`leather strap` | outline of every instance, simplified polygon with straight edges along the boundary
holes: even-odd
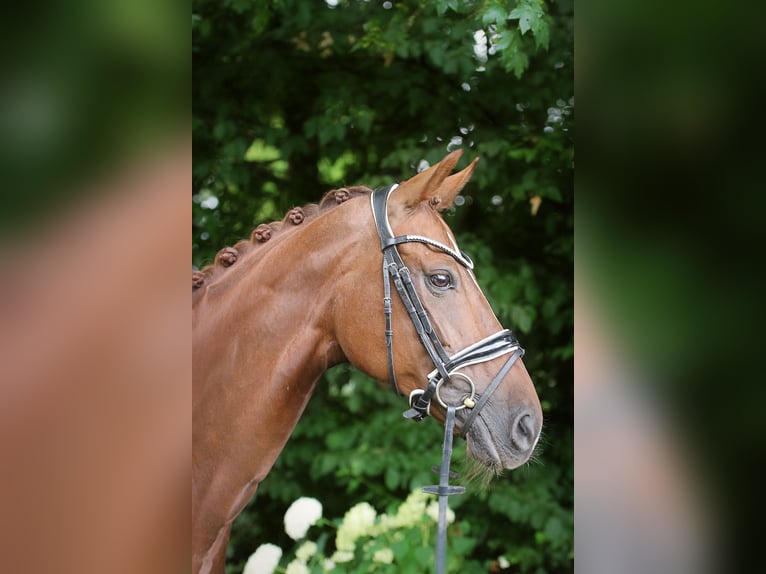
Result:
[[[461,435],[465,438],[466,434],[478,415],[489,399],[492,394],[516,361],[524,355],[524,350],[519,347],[507,361],[484,392],[482,393],[478,402],[466,418],[460,429]]]

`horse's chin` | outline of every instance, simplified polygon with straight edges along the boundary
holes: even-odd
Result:
[[[509,447],[502,444],[498,444],[483,418],[479,416],[467,433],[467,452],[470,457],[479,463],[492,473],[498,475],[504,470],[512,470],[524,464],[528,458],[521,458],[511,453]]]

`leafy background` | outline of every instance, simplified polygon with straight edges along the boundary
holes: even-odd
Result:
[[[193,263],[198,266],[211,262],[217,250],[248,235],[257,224],[280,218],[291,207],[318,200],[329,189],[343,185],[379,186],[411,177],[424,162],[433,163],[458,146],[466,150],[460,168],[476,155],[482,158],[460,204],[446,216],[463,249],[475,259],[478,279],[502,323],[517,332],[528,353],[524,359],[540,394],[546,421],[541,445],[533,462],[494,481],[488,488],[470,484],[467,494],[449,500],[457,515],[450,536],[463,536],[461,572],[499,572],[498,556],[506,557],[511,572],[570,572],[573,568],[573,437],[572,342],[574,114],[572,1],[416,1],[192,0],[193,96]],[[281,525],[285,509],[299,496],[314,496],[323,503],[325,517],[338,520],[355,502],[368,501],[381,512],[396,506],[415,488],[437,481],[430,469],[439,462],[442,429],[431,420],[418,425],[402,420],[403,402],[347,365],[328,371],[278,462],[250,505],[235,522],[228,554],[228,572],[240,572],[246,558],[262,542],[292,547]],[[466,447],[458,441],[455,458],[458,469]]]

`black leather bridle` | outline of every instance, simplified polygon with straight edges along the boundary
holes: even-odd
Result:
[[[470,385],[471,392],[463,398],[462,403],[454,406],[457,411],[466,408],[471,411],[460,426],[463,438],[481,410],[515,362],[524,355],[524,351],[511,331],[504,329],[473,344],[450,356],[445,350],[413,285],[411,274],[400,256],[397,245],[415,242],[422,243],[448,254],[469,270],[473,270],[473,263],[467,255],[432,239],[417,235],[394,236],[388,220],[387,207],[390,195],[399,185],[394,185],[374,190],[371,195],[372,210],[383,253],[383,282],[384,290],[385,336],[387,349],[389,377],[394,392],[401,395],[396,379],[394,365],[391,294],[390,282],[392,281],[424,347],[434,365],[435,369],[427,375],[426,389],[413,390],[409,397],[410,409],[403,414],[406,418],[419,421],[429,415],[431,403],[434,397],[445,410],[449,406],[442,399],[439,392],[442,386],[453,378],[461,379]],[[483,393],[477,393],[473,381],[458,370],[467,366],[492,360],[508,353],[512,354]]]

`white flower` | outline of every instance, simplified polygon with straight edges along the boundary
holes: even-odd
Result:
[[[285,574],[309,574],[310,572],[307,566],[301,560],[296,559],[289,563],[285,571]]]
[[[347,511],[336,535],[336,549],[343,551],[353,551],[356,539],[367,534],[371,533],[375,520],[377,514],[375,509],[367,502],[363,502],[356,505]]]
[[[501,569],[505,569],[509,567],[510,566],[510,562],[508,561],[506,557],[502,555],[498,557],[498,563]]]
[[[340,563],[349,562],[353,560],[354,556],[353,552],[346,551],[337,550],[330,559],[336,563]]]
[[[323,561],[322,565],[323,567],[323,571],[328,572],[329,572],[335,569],[336,564],[335,563],[332,559],[327,558]]]
[[[277,566],[282,555],[282,549],[274,544],[263,544],[257,548],[255,552],[248,558],[244,568],[243,574],[272,574]]]
[[[286,512],[284,518],[284,524],[286,533],[294,540],[298,540],[304,537],[310,526],[316,523],[322,516],[322,505],[318,500],[308,497],[301,497],[292,503]]]
[[[433,520],[438,522],[439,505],[437,501],[432,501],[426,509],[426,512]],[[446,515],[448,524],[454,523],[455,518],[455,514],[453,510],[447,507],[447,511]]]
[[[381,514],[378,519],[378,523],[374,530],[373,534],[381,534],[398,527],[398,521],[395,516],[393,516],[386,514]]]
[[[407,528],[415,525],[421,520],[426,509],[426,505],[429,495],[425,493],[419,488],[410,493],[406,500],[399,508],[397,512],[396,519],[397,526]]]
[[[393,562],[394,556],[393,551],[389,548],[384,548],[375,552],[373,556],[373,561],[381,563],[389,564]]]
[[[404,528],[412,527],[422,520],[426,511],[426,504],[430,497],[420,489],[413,490],[405,501],[400,505],[395,515],[390,515],[384,514],[380,515],[377,524],[372,530],[371,534],[376,535]],[[394,532],[394,537],[399,533]]]
[[[317,544],[312,541],[305,541],[296,551],[296,557],[300,560],[305,563],[316,553],[317,549]]]

